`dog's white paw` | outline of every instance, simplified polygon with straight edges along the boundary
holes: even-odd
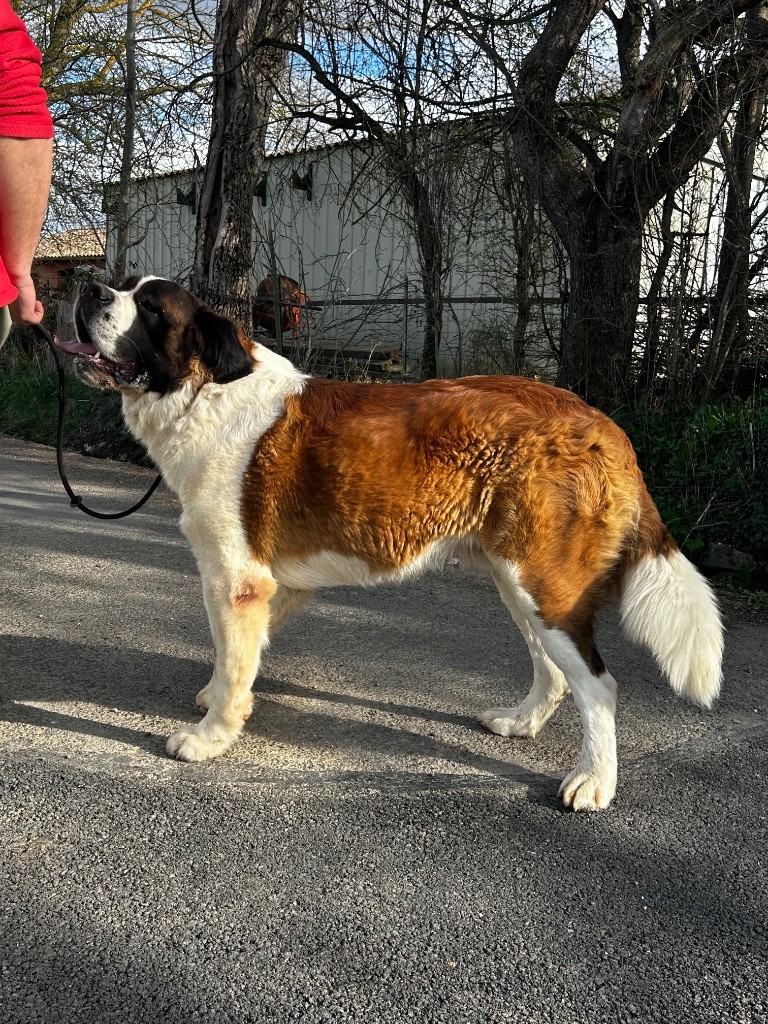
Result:
[[[205,687],[200,690],[196,696],[195,701],[197,708],[205,712],[210,708],[212,697],[212,689],[213,683],[211,680]]]
[[[517,737],[534,738],[543,723],[541,716],[524,710],[521,706],[520,708],[494,708],[484,711],[479,717],[480,724],[494,734],[504,737]]]
[[[200,762],[216,757],[225,752],[235,742],[236,736],[212,735],[204,728],[204,722],[199,725],[182,729],[171,735],[166,744],[166,750],[168,754],[180,760],[188,762]]]
[[[577,811],[581,810],[594,811],[607,808],[615,795],[616,787],[616,778],[609,776],[600,776],[577,766],[562,782],[557,793],[562,799],[565,806]]]

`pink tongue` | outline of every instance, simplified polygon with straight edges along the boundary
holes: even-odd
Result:
[[[68,353],[74,355],[78,354],[97,355],[97,350],[94,344],[60,340],[58,337],[54,337],[54,341],[59,348]]]

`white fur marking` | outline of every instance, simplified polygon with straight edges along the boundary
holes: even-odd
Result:
[[[148,281],[162,279],[152,276],[148,276],[141,279],[133,289],[122,291],[103,286],[114,296],[114,300],[99,317],[92,320],[90,326],[91,337],[98,350],[106,359],[115,360],[120,358],[114,346],[130,330],[137,315],[136,304],[133,297],[136,291]]]
[[[284,585],[300,589],[311,590],[326,587],[356,585],[374,585],[384,582],[398,582],[421,575],[426,571],[443,567],[449,559],[466,555],[471,557],[474,551],[473,537],[447,538],[436,541],[426,547],[408,563],[388,572],[372,571],[365,561],[355,556],[347,556],[331,550],[324,550],[302,559],[285,559],[276,561],[273,570],[275,578]]]
[[[722,671],[723,638],[721,621],[715,598],[708,584],[696,569],[678,550],[667,557],[661,555],[644,559],[628,572],[624,584],[621,605],[622,622],[629,636],[651,650],[675,691],[706,707],[710,706],[719,693]]]
[[[514,601],[501,581],[497,581],[502,599],[526,641],[534,668],[533,684],[528,694],[520,704],[512,708],[490,708],[479,717],[480,724],[495,734],[506,737],[512,736],[534,738],[555,711],[568,692],[568,685],[563,674],[546,654],[528,618]]]

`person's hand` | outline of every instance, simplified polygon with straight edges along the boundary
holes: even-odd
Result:
[[[42,304],[37,297],[34,283],[30,275],[11,280],[19,292],[17,299],[8,305],[12,321],[16,323],[38,324],[43,320],[44,310]]]

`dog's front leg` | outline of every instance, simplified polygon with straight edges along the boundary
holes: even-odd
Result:
[[[233,585],[204,579],[204,592],[216,654],[215,666],[211,683],[206,687],[209,704],[205,717],[198,724],[181,729],[170,737],[167,744],[168,753],[184,761],[202,761],[220,755],[234,743],[251,711],[252,699],[251,688],[258,670],[261,651],[268,638],[270,602],[276,590],[276,584],[267,570],[253,571]]]
[[[279,585],[270,601],[269,610],[268,636],[270,641],[293,615],[310,600],[314,592],[294,589]],[[196,705],[204,713],[208,710],[211,704],[215,678],[215,673],[210,682],[196,694]],[[215,639],[214,641],[214,655],[215,653]]]

